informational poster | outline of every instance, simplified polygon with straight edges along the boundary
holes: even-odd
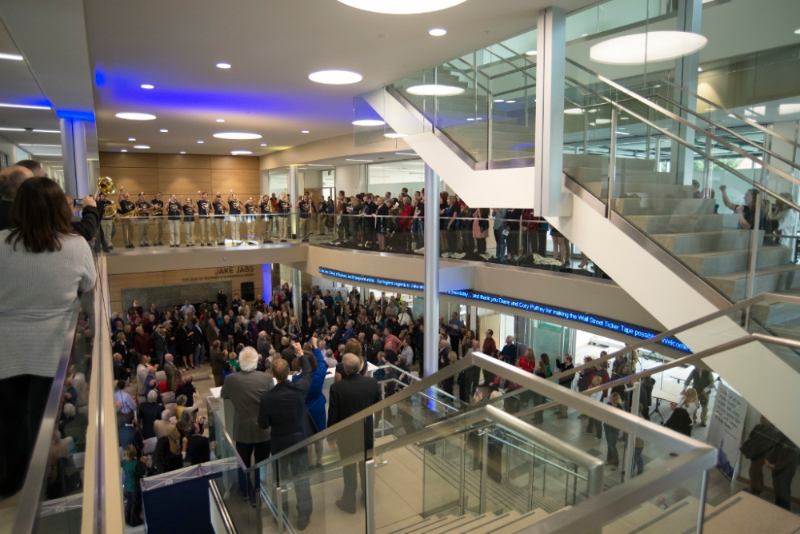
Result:
[[[707,438],[707,443],[716,447],[718,452],[717,457],[717,466],[724,476],[731,480],[734,474],[734,470],[745,427],[745,417],[748,405],[747,401],[726,383],[720,379],[717,390]]]

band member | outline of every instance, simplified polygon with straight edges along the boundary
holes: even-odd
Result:
[[[241,211],[243,206],[238,200],[238,195],[231,190],[230,190],[228,198],[229,210],[230,215],[231,237],[234,245],[241,245],[240,230],[240,219]]]
[[[198,221],[200,228],[200,236],[201,246],[211,246],[210,235],[210,230],[211,220],[209,211],[210,205],[208,198],[208,194],[205,192],[197,191],[198,198],[196,199],[198,214]]]
[[[276,219],[276,214],[278,213],[279,205],[279,200],[274,192],[272,194],[270,200],[272,211],[270,212],[274,215],[271,216],[273,221],[272,228],[275,237],[279,240],[279,226]]]
[[[162,194],[159,191],[151,202],[151,205],[153,210],[152,217],[155,227],[155,233],[156,237],[154,243],[159,246],[163,246],[163,236],[166,223],[164,216],[164,203],[161,199]]]
[[[302,199],[297,204],[299,216],[299,231],[301,242],[309,242],[310,221],[311,213],[314,209],[313,204],[309,200],[309,194],[304,192]]]
[[[287,242],[287,237],[288,231],[287,227],[288,219],[288,215],[291,210],[291,205],[287,199],[286,193],[281,193],[278,203],[278,225],[280,242]]]
[[[325,235],[326,231],[327,217],[328,206],[323,196],[321,197],[317,207],[318,231],[319,235],[321,236]]]
[[[185,203],[182,207],[184,216],[184,228],[186,236],[186,243],[187,247],[191,247],[195,246],[194,237],[194,221],[195,209],[191,197],[186,197]]]
[[[102,218],[101,222],[102,236],[108,249],[113,250],[112,238],[113,228],[113,216],[109,217],[105,216],[105,209],[111,202],[107,197],[105,193],[99,193],[96,198],[97,208]]]
[[[226,207],[221,198],[221,193],[217,192],[213,203],[215,232],[215,245],[224,245],[226,237],[225,224]]]
[[[272,204],[269,195],[264,195],[261,199],[260,206],[263,222],[262,240],[264,244],[274,243],[271,239],[272,227]]]
[[[244,206],[246,214],[246,234],[244,242],[251,246],[250,239],[257,241],[258,235],[256,232],[256,206],[252,196],[247,198],[247,200]]]
[[[168,220],[170,247],[180,247],[180,227],[182,208],[180,204],[177,200],[175,194],[171,194],[167,204]]]
[[[144,192],[140,192],[136,204],[136,212],[138,232],[138,241],[140,247],[148,247],[150,246],[148,234],[150,213],[152,209],[151,204],[146,201]]]
[[[126,248],[135,248],[133,244],[133,232],[134,224],[133,218],[136,206],[130,199],[129,193],[125,192],[123,187],[120,187],[118,199],[119,206],[117,214],[122,220],[123,237]]]

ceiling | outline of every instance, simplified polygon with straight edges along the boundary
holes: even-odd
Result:
[[[352,131],[352,97],[378,88],[416,71],[501,40],[535,26],[538,11],[552,2],[540,0],[471,0],[445,11],[419,15],[383,15],[357,10],[334,0],[241,0],[222,2],[215,0],[143,0],[135,2],[110,2],[103,0],[85,0],[85,7],[90,59],[95,72],[95,100],[100,150],[133,150],[133,144],[147,144],[152,152],[203,154],[226,154],[233,150],[250,150],[259,155]],[[363,75],[362,82],[343,86],[319,85],[308,80],[308,73],[325,69],[353,70]],[[211,134],[223,131],[255,132],[263,136],[260,140],[236,141],[214,139]],[[125,111],[152,113],[158,117],[155,121],[129,121],[116,118],[114,114]],[[591,4],[594,0],[564,0],[558,3],[569,12]],[[435,26],[448,29],[446,37],[433,38],[426,32]],[[233,65],[225,70],[214,67],[218,61]],[[153,90],[140,89],[141,84],[153,84]]]

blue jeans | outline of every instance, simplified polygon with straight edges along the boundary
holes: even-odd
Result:
[[[494,229],[494,233],[496,241],[496,257],[501,260],[504,260],[506,253],[506,237],[502,233],[504,229]]]
[[[205,348],[202,344],[195,347],[194,352],[194,357],[195,365],[198,366],[203,364],[205,359]]]
[[[155,356],[157,361],[159,365],[159,369],[163,369],[164,363],[164,359],[166,352],[163,350],[156,350],[155,352]]]
[[[244,443],[236,441],[236,446],[237,452],[240,456],[245,466],[249,468],[252,464],[252,457],[254,456],[256,465],[270,456],[270,441],[258,443]],[[239,495],[252,501],[255,500],[260,484],[259,470],[255,470],[249,476],[245,474],[243,470],[239,469]],[[252,479],[254,474],[254,483]]]
[[[610,428],[611,427],[606,426],[606,438],[608,451],[607,454],[607,463],[617,466],[619,465],[619,456],[617,446],[617,440],[619,436],[619,430]]]
[[[635,474],[640,476],[643,472],[643,460],[642,455],[643,451],[643,447],[634,447],[634,456]],[[630,476],[633,477],[633,474]]]

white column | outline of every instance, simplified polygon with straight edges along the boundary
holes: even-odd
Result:
[[[300,270],[293,268],[291,270],[292,296],[292,304],[294,312],[298,319],[298,323],[302,325],[303,320],[302,301],[302,274]]]
[[[537,31],[536,101],[534,191],[534,209],[537,214],[547,216],[569,216],[572,212],[568,194],[563,191],[563,139],[565,64],[566,52],[565,13],[562,8],[551,7],[539,12]]]
[[[424,317],[423,359],[425,376],[429,376],[438,370],[438,328],[439,306],[439,251],[440,247],[439,238],[439,178],[426,163],[425,168],[424,238],[424,302],[425,306]]]
[[[693,179],[694,171],[694,152],[687,148],[673,141],[671,145],[671,167],[670,171],[675,177],[675,183],[689,185]],[[675,84],[687,88],[697,94],[698,85],[699,51],[679,58],[675,61]],[[677,30],[686,32],[701,33],[702,0],[678,0]],[[694,146],[695,130],[676,122],[672,131],[677,133],[680,138]],[[696,110],[696,98],[683,91],[676,91],[675,99],[679,105],[691,110]],[[695,117],[687,113],[678,111],[680,116],[690,122],[695,123]]]
[[[86,150],[85,120],[69,118],[60,118],[62,154],[64,169],[64,181],[65,193],[74,198],[82,198],[90,194],[89,174]]]
[[[298,232],[297,211],[296,205],[299,200],[299,186],[298,181],[299,179],[297,165],[289,165],[289,172],[288,181],[291,206],[291,212],[288,232],[292,238],[296,237]]]

